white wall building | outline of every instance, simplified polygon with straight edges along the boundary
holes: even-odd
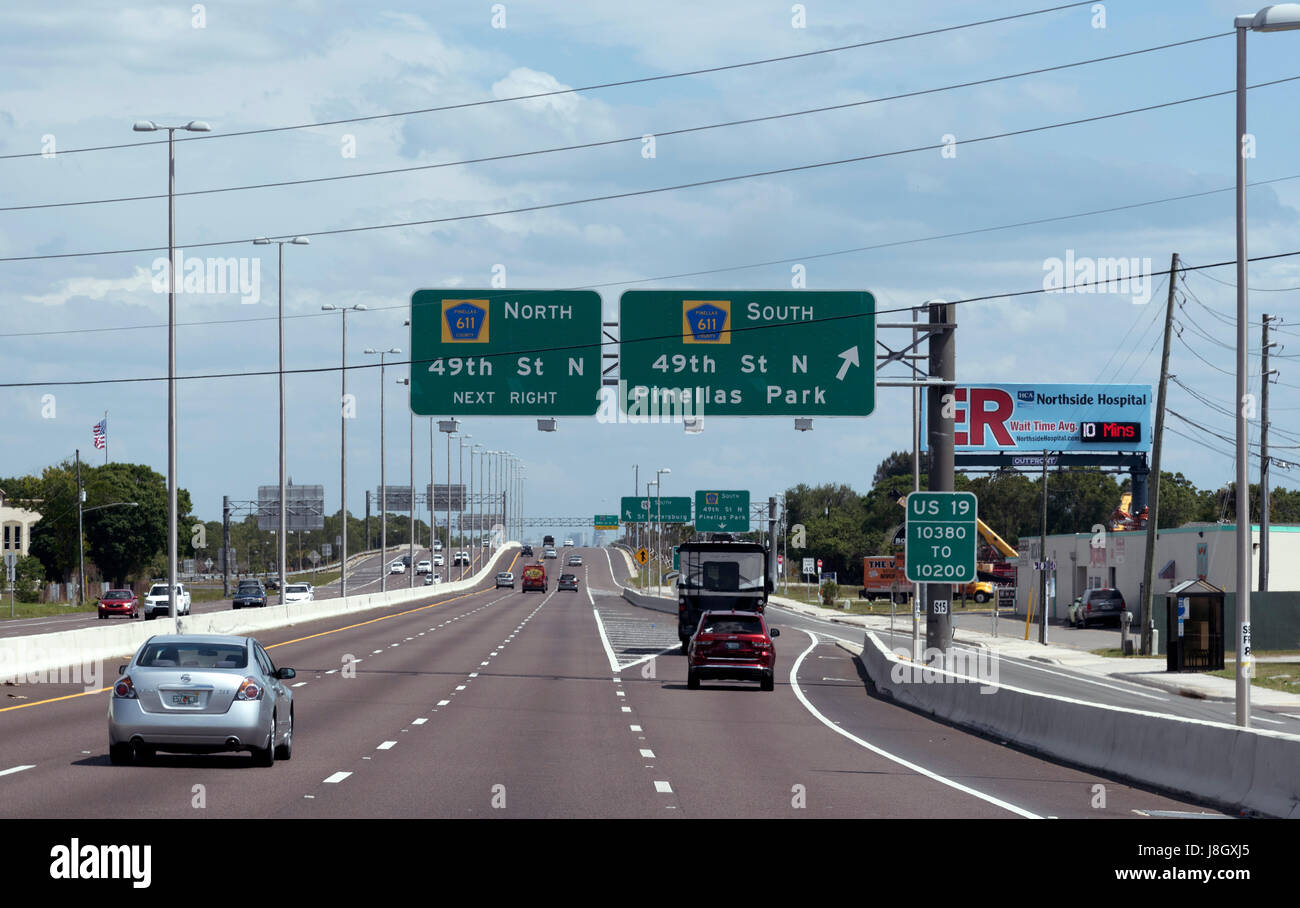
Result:
[[[1049,617],[1064,620],[1071,602],[1089,588],[1110,587],[1119,589],[1136,623],[1140,620],[1140,592],[1143,576],[1147,531],[1054,535],[1046,537],[1046,559],[1039,556],[1040,537],[1020,538],[1016,599],[1016,614],[1026,614],[1031,593],[1038,603],[1039,577],[1033,566],[1036,561],[1055,562],[1055,570],[1048,574],[1049,592],[1048,597]],[[1157,531],[1152,588],[1156,598],[1183,580],[1203,578],[1230,593],[1236,591],[1236,557],[1235,524],[1194,524]],[[1300,526],[1269,526],[1269,591],[1300,590]],[[1259,525],[1252,525],[1252,590],[1258,590],[1259,562]],[[1163,607],[1163,599],[1155,599],[1156,608]]]
[[[18,506],[7,499],[3,489],[0,489],[0,552],[17,551],[23,558],[29,554],[32,527],[41,520],[42,514]]]

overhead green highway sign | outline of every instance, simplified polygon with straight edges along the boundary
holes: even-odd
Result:
[[[601,300],[596,291],[457,289],[415,291],[411,307],[411,409],[416,415],[589,416],[596,412],[601,381]]]
[[[913,492],[908,494],[906,502],[906,534],[905,575],[909,581],[923,583],[967,583],[976,580],[977,497],[972,492]]]
[[[598,514],[594,515],[593,522],[594,529],[601,530],[617,530],[619,527],[619,520],[618,515],[604,515]]]
[[[722,291],[641,290],[623,292],[620,301],[620,407],[630,415],[640,409],[660,414],[676,405],[688,416],[721,415],[866,416],[873,412],[875,399],[875,301],[871,293],[859,291]]]
[[[623,523],[644,523],[648,522],[691,523],[691,499],[687,497],[664,497],[647,496],[643,497],[621,497],[621,518]]]
[[[695,530],[702,532],[748,532],[750,528],[750,491],[698,490],[695,494]]]

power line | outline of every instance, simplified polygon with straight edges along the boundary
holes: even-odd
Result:
[[[1270,288],[1252,287],[1247,284],[1247,289],[1252,292],[1287,292],[1300,290],[1300,286],[1277,288]],[[1222,285],[1235,288],[1237,286],[1235,282],[1226,281],[1207,275],[1202,275],[1206,278]]]
[[[852,102],[663,131],[650,131],[657,138],[661,138],[850,109],[890,101],[906,99],[958,89],[983,85],[1119,59],[1209,40],[1225,36],[1220,34],[1011,74]],[[328,176],[195,190],[173,193],[176,198],[231,192],[314,184],[423,171],[617,145],[643,141],[645,132],[637,135],[519,152],[515,152],[444,162]],[[0,212],[36,210],[166,199],[167,193],[152,194],[85,200],[19,205],[0,207]]]
[[[477,354],[483,359],[551,352],[569,351],[679,338],[680,332],[617,341],[602,341]],[[1107,278],[1073,284],[1062,288],[1045,288],[999,293],[948,301],[950,306],[1048,293],[1063,293],[1128,279],[1153,276],[1145,273],[1124,278]],[[124,384],[169,380],[164,376],[146,377],[0,383],[0,388],[69,386],[76,385]],[[854,314],[729,329],[730,334],[804,326],[822,322],[841,321],[865,317]],[[278,370],[177,376],[178,380],[250,377],[278,375]],[[383,363],[357,366],[338,366],[285,370],[285,374],[310,374],[383,367]],[[1300,250],[1252,258],[1248,261],[1260,261],[1300,255]],[[386,366],[423,365],[435,360],[388,361]],[[877,310],[874,315],[908,312],[917,307],[897,307]],[[1202,269],[1235,265],[1235,260],[1194,267]]]
[[[310,231],[295,231],[272,238],[331,236],[464,221],[583,205],[597,202],[618,200],[791,173],[803,172],[948,147],[944,142],[846,158],[714,178],[673,185],[507,209],[393,223]],[[968,145],[1116,118],[1234,94],[1234,89],[1122,111],[968,139],[960,143]],[[111,250],[2,257],[0,262],[33,261],[158,252],[166,248],[154,246]],[[185,248],[208,248],[248,243],[248,237],[234,240],[176,244]],[[1298,75],[1253,85],[1251,89],[1300,80]]]
[[[455,110],[642,84],[727,71],[847,51],[1040,15],[1090,4],[1092,0],[1083,1],[902,35],[817,50],[692,70],[500,98],[492,98],[433,107],[316,122],[196,136],[176,137],[176,142],[209,140],[364,122]],[[58,153],[63,155],[78,153],[167,144],[167,139],[69,149]],[[0,155],[0,159],[43,157],[41,152]],[[1214,35],[1200,40],[1223,36]]]

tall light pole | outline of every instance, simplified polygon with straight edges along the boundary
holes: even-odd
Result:
[[[474,452],[483,452],[479,456],[479,470],[478,495],[476,499],[472,499],[472,511],[474,515],[471,519],[475,529],[475,534],[471,548],[471,568],[473,569],[481,553],[481,542],[480,538],[483,510],[482,498],[483,494],[483,461],[486,448],[482,443],[475,443],[471,451],[471,484],[474,484]]]
[[[278,333],[279,439],[279,524],[278,545],[280,604],[285,604],[285,597],[287,550],[286,453],[286,430],[284,336],[283,247],[286,243],[297,245],[310,245],[306,237],[299,236],[286,240],[273,240],[262,236],[253,241],[255,245],[269,245],[273,243],[278,246]]]
[[[168,185],[168,435],[168,577],[169,617],[175,620],[177,605],[175,595],[177,579],[178,538],[177,473],[176,342],[176,307],[175,302],[176,280],[174,226],[175,169],[174,148],[174,133],[177,129],[193,132],[210,132],[210,126],[204,121],[192,121],[182,126],[163,126],[150,121],[138,121],[132,126],[135,132],[167,131],[169,168]]]
[[[416,563],[415,556],[415,498],[414,475],[414,413],[412,409],[409,416],[410,426],[409,475],[410,487],[408,557],[410,563],[406,572],[408,577],[408,588],[413,588]],[[396,380],[398,384],[410,387],[410,378]]]
[[[650,522],[650,512],[648,507],[651,487],[656,487],[656,494],[658,490],[658,479],[654,480],[648,480],[646,485],[647,493],[647,520],[645,534],[645,540],[648,552],[649,547],[653,545],[653,538],[654,534]],[[651,578],[648,574],[646,580],[648,586]]]
[[[341,525],[340,538],[341,542],[340,565],[340,597],[347,598],[347,581],[346,577],[348,533],[346,467],[346,428],[350,410],[347,399],[346,370],[346,318],[348,311],[365,311],[367,307],[362,304],[350,306],[338,306],[327,304],[321,307],[323,311],[340,311],[342,319],[341,390],[340,404],[341,424]]]
[[[632,522],[632,547],[635,549],[639,548],[640,536],[640,522]],[[640,493],[639,478],[639,465],[634,465],[634,499],[639,500]]]
[[[385,369],[385,356],[390,355],[398,355],[402,351],[398,348],[380,351],[367,347],[363,352],[368,355],[379,355],[381,362],[381,394],[379,415],[381,448],[381,475],[380,498],[381,528],[381,560],[380,564],[381,580],[381,592],[386,592],[389,567],[386,561],[386,484],[385,461],[385,393],[384,379]]]
[[[1246,186],[1247,118],[1246,114],[1247,30],[1265,32],[1300,29],[1300,3],[1285,3],[1266,7],[1253,15],[1237,16],[1234,20],[1237,53],[1236,80],[1236,135],[1233,140],[1236,163],[1236,282],[1237,286],[1236,383],[1236,533],[1237,555],[1236,593],[1237,610],[1236,725],[1250,727],[1250,679],[1253,667],[1253,648],[1250,643],[1252,558],[1248,468],[1249,462],[1247,409],[1249,398],[1248,329]]]
[[[446,555],[444,559],[444,565],[447,569],[447,574],[450,578],[450,566],[445,564],[446,560],[452,557],[451,529],[451,505],[452,497],[451,493],[450,448],[451,439],[458,432],[459,422],[454,419],[439,421],[439,430],[447,434],[447,455],[446,460],[447,482],[447,503],[446,508],[447,520],[446,524],[447,530]]]
[[[461,488],[460,505],[457,522],[459,540],[461,545],[465,546],[464,518],[465,504],[464,464],[463,453],[465,441],[473,437],[471,433],[458,436],[458,482]],[[462,565],[462,577],[466,566]],[[471,468],[471,484],[472,482],[472,466]]]
[[[661,475],[671,473],[671,468],[663,468],[656,471],[657,500],[656,505],[657,538],[656,547],[656,588],[662,584],[663,567],[662,562],[663,536],[663,527],[661,501],[662,496]]]

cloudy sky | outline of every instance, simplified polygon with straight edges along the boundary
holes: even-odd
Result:
[[[155,290],[156,261],[167,241],[167,147],[131,124],[209,122],[211,136],[176,143],[176,239],[188,256],[241,256],[261,270],[257,291],[179,295],[178,374],[260,373],[180,382],[180,479],[204,519],[219,518],[222,494],[245,500],[276,479],[276,256],[250,239],[308,234],[312,245],[285,249],[286,362],[288,379],[289,470],[296,482],[325,484],[329,509],[337,508],[339,319],[321,305],[367,305],[349,319],[349,377],[358,410],[349,430],[349,507],[355,514],[379,479],[379,374],[363,347],[410,349],[403,323],[416,288],[483,287],[501,273],[511,288],[598,288],[610,319],[624,288],[788,289],[799,265],[809,289],[871,290],[881,310],[992,295],[958,307],[957,368],[959,382],[1155,383],[1165,285],[1143,306],[1129,293],[1001,296],[1042,287],[1050,259],[1126,257],[1166,271],[1174,251],[1190,266],[1233,259],[1233,106],[1231,95],[986,141],[972,140],[1224,92],[1234,87],[1233,2],[1120,0],[788,60],[521,101],[482,102],[824,50],[1042,9],[1031,0],[925,4],[840,2],[472,3],[212,2],[208,4],[112,2],[6,5],[0,19],[0,475],[33,472],[80,451],[94,463],[90,428],[108,410],[112,458],[166,467],[167,294]],[[696,488],[748,488],[756,499],[798,482],[844,482],[864,491],[880,458],[909,445],[911,393],[883,387],[868,419],[817,419],[814,432],[796,433],[788,417],[707,420],[703,434],[687,436],[680,426],[612,426],[570,416],[545,434],[529,419],[463,419],[474,439],[527,462],[529,513],[578,516],[613,509],[640,476],[670,466],[664,494],[689,494]],[[1226,266],[1180,277],[1171,408],[1200,427],[1170,417],[1165,466],[1207,488],[1231,479],[1231,422],[1234,270]],[[1300,251],[1297,81],[1251,90],[1250,255]],[[1300,255],[1251,265],[1252,356],[1263,313],[1283,315],[1272,402],[1275,455],[1300,454],[1299,314]],[[1300,34],[1250,35],[1250,83],[1300,76]],[[922,147],[926,149],[809,170],[515,214],[484,214]],[[388,370],[389,481],[408,472],[402,365]],[[927,91],[1215,35],[1198,43],[968,87]],[[671,131],[918,92],[914,97],[676,135]],[[450,163],[455,165],[278,187],[262,185]],[[428,421],[418,424],[416,476],[428,476]],[[469,164],[455,162],[598,142],[601,146]],[[1294,488],[1300,469],[1274,478]],[[657,135],[652,158],[640,137]]]

